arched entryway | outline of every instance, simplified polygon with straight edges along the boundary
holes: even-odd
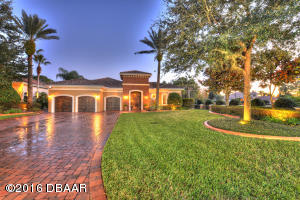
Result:
[[[78,112],[96,112],[96,110],[95,97],[89,96],[79,96],[78,99]]]
[[[112,96],[110,97],[105,97],[105,110],[108,111],[120,111],[121,109],[121,101],[120,97]]]
[[[55,112],[72,112],[73,110],[72,111],[73,102],[73,98],[69,96],[58,96],[56,97],[55,98]]]
[[[133,111],[138,111],[142,110],[143,106],[142,105],[143,101],[142,103],[142,92],[140,91],[131,91],[130,94],[130,110]]]

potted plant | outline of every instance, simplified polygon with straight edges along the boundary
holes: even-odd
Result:
[[[124,111],[128,111],[128,105],[126,104],[124,104]]]

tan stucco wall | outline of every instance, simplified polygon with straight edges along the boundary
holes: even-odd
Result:
[[[68,88],[68,86],[64,87],[66,88],[60,88],[59,90],[55,88],[53,88],[49,89],[48,107],[48,111],[52,113],[52,103],[53,99],[57,96],[61,96],[65,95],[72,96],[74,101],[73,105],[73,109],[75,113],[76,111],[76,97],[83,95],[92,96],[96,97],[97,103],[97,112],[101,112],[105,110],[104,106],[105,97],[111,96],[115,96],[120,97],[121,103],[121,110],[123,110],[123,108],[124,102],[128,104],[129,99],[124,99],[123,97],[124,95],[128,97],[128,93],[123,95],[123,91],[119,89],[95,89],[93,90],[89,88],[84,89],[80,88],[80,85],[77,89],[76,87]],[[175,92],[181,95],[181,91],[179,88],[178,90],[174,89],[160,89],[160,99],[159,104],[162,105],[162,96],[163,94],[167,94]],[[146,90],[148,91],[143,94],[145,98],[146,97],[149,102],[151,101],[150,99],[152,94],[156,94],[156,89],[150,89]],[[144,98],[144,105],[147,102]]]
[[[163,100],[163,94],[166,94],[167,96],[168,99],[168,95],[171,93],[178,93],[181,97],[182,95],[182,90],[180,89],[160,89],[159,92],[159,105],[164,105],[162,104]],[[156,97],[156,89],[151,88],[149,91],[149,95],[152,100],[156,100],[156,98],[152,98],[153,93]]]

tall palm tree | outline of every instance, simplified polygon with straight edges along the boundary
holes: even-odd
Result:
[[[167,48],[168,42],[167,37],[167,33],[160,28],[159,28],[157,32],[151,28],[149,32],[148,30],[149,39],[146,37],[142,40],[139,41],[145,44],[152,49],[149,50],[139,51],[134,54],[155,54],[155,60],[159,61],[158,62],[157,76],[156,91],[156,102],[155,106],[156,110],[158,110],[159,104],[159,94],[160,80],[161,62],[163,58],[163,56]]]
[[[74,70],[70,71],[67,70],[61,67],[57,70],[59,70],[59,72],[56,76],[57,79],[58,77],[64,80],[80,79],[85,79],[82,75],[78,74],[78,72]]]
[[[54,30],[56,29],[48,28],[48,24],[46,24],[46,20],[44,19],[39,18],[38,15],[27,15],[27,14],[23,9],[22,11],[22,18],[19,18],[15,17],[14,20],[20,32],[23,36],[25,52],[27,54],[28,68],[28,101],[27,105],[29,109],[32,107],[32,98],[33,100],[32,87],[33,72],[32,65],[33,55],[35,54],[36,48],[36,41],[42,39],[46,40],[55,39],[59,39],[59,37],[55,35],[51,35],[56,33],[58,31]]]
[[[37,98],[39,94],[39,80],[42,69],[41,66],[42,65],[46,66],[47,65],[52,63],[46,59],[43,54],[40,53],[44,50],[40,49],[36,51],[36,55],[35,53],[33,60],[34,58],[34,60],[38,65],[36,72],[37,72],[38,85],[37,86]]]

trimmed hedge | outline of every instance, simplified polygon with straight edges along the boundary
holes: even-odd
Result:
[[[263,100],[256,98],[252,100],[251,103],[252,106],[265,106],[265,102]]]
[[[170,93],[168,97],[168,100],[167,101],[169,105],[180,105],[182,104],[182,100],[181,96],[177,93]]]
[[[217,100],[216,103],[216,105],[225,105],[225,102],[222,100]]]
[[[298,105],[291,99],[289,98],[284,98],[280,97],[282,98],[277,99],[274,105],[276,106],[274,107],[283,108],[290,108],[292,109]]]
[[[299,111],[289,110],[275,109],[259,108],[255,107],[257,108],[251,108],[251,115],[253,119],[262,119],[268,116],[271,117],[279,119],[284,121],[284,120],[292,118],[300,118],[300,113]],[[211,111],[218,113],[225,114],[235,115],[238,116],[243,117],[244,106],[219,106],[215,105],[211,107]]]
[[[240,99],[232,99],[231,101],[230,99],[229,105],[232,106],[236,106],[241,104],[241,103]]]
[[[184,98],[183,101],[183,107],[187,107],[190,108],[194,107],[194,99],[186,98]]]

